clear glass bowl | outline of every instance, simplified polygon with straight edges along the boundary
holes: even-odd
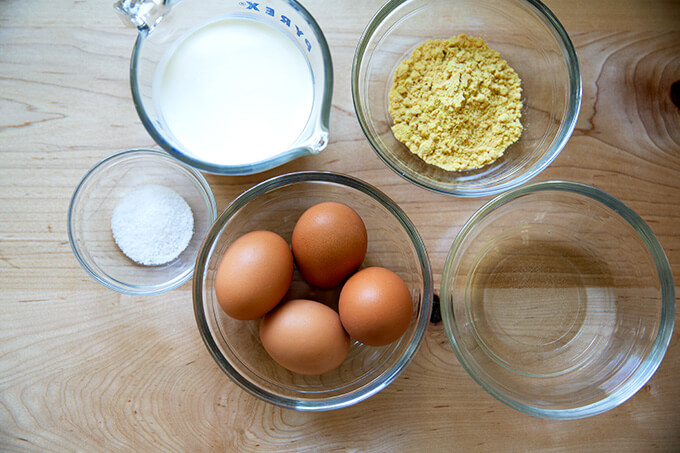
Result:
[[[430,317],[432,292],[430,264],[423,241],[414,226],[401,209],[377,189],[355,178],[330,172],[301,172],[278,176],[254,186],[234,200],[221,214],[209,232],[197,259],[193,290],[195,314],[201,335],[209,351],[222,370],[236,383],[253,395],[275,405],[305,411],[322,411],[346,407],[363,400],[380,391],[393,381],[412,359],[422,340]],[[370,347],[354,342],[344,363],[337,369],[319,376],[306,376],[293,373],[280,366],[267,355],[259,340],[259,321],[239,321],[231,318],[222,311],[215,297],[214,284],[216,269],[225,251],[234,240],[250,231],[264,229],[276,232],[289,242],[297,219],[308,208],[321,201],[337,201],[347,204],[360,214],[368,230],[368,251],[362,267],[383,266],[395,272],[406,282],[412,293],[413,315],[410,326],[400,340],[384,347]],[[322,290],[311,287],[301,278],[296,270],[291,288],[285,299],[306,298],[319,301],[336,308],[340,289]]]
[[[359,41],[353,63],[351,80],[353,100],[359,122],[369,142],[379,157],[395,172],[416,185],[444,194],[468,197],[495,194],[525,183],[546,168],[557,156],[569,139],[576,123],[581,101],[581,78],[576,55],[567,33],[547,7],[534,0],[392,0],[386,3],[371,20]],[[395,139],[391,130],[392,120],[388,111],[388,97],[396,67],[419,45],[427,39],[447,39],[462,34],[484,39],[492,49],[497,50],[521,78],[523,92],[522,137],[507,149],[502,157],[481,169],[459,172],[447,171],[426,163]]]
[[[321,152],[328,144],[330,112],[333,88],[333,72],[331,55],[324,34],[315,20],[305,8],[294,0],[272,0],[265,4],[235,0],[173,0],[161,2],[150,0],[131,2],[119,0],[115,8],[139,28],[139,34],[133,49],[130,67],[130,82],[134,105],[144,126],[156,143],[171,155],[191,166],[206,172],[225,175],[243,175],[262,172],[303,156]],[[290,38],[301,50],[307,59],[313,80],[313,104],[308,121],[294,143],[273,157],[245,164],[226,165],[205,160],[177,140],[166,124],[155,97],[158,71],[179,40],[198,27],[216,19],[234,17],[249,19],[270,25]],[[268,130],[267,124],[262,124],[262,133],[266,134]],[[242,153],[248,150],[236,150]]]
[[[618,200],[596,188],[572,182],[547,181],[516,188],[489,201],[465,224],[456,239],[446,260],[441,282],[441,305],[444,324],[453,349],[466,370],[484,389],[509,406],[531,415],[554,419],[572,419],[590,416],[612,409],[628,399],[645,384],[658,367],[669,344],[674,322],[675,300],[673,281],[669,263],[656,237],[640,217]]]
[[[90,276],[104,286],[124,294],[141,295],[158,294],[180,286],[192,276],[198,250],[207,232],[217,215],[215,199],[207,182],[200,173],[172,158],[162,151],[150,149],[129,149],[112,155],[95,165],[83,178],[75,190],[70,203],[67,222],[69,240],[76,258]],[[156,184],[169,187],[180,195],[191,208],[194,219],[194,232],[188,247],[175,259],[160,266],[144,266],[136,263],[124,255],[114,241],[111,230],[111,218],[113,210],[121,198],[134,189],[147,184]]]

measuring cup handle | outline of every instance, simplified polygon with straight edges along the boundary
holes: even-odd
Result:
[[[150,31],[156,26],[163,16],[171,9],[173,5],[181,0],[119,0],[114,3],[114,10],[123,18],[125,25],[132,25],[141,31],[143,30]]]

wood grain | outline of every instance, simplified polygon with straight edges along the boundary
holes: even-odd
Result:
[[[668,353],[656,374],[642,390],[619,408],[589,419],[561,423],[524,416],[494,400],[468,376],[455,358],[441,323],[431,325],[419,353],[404,373],[384,391],[357,406],[329,413],[311,414],[278,409],[249,396],[225,377],[208,354],[196,330],[189,284],[164,295],[135,298],[106,290],[88,277],[72,255],[66,235],[66,212],[73,189],[89,167],[116,150],[154,145],[136,115],[129,91],[128,66],[136,31],[123,27],[107,2],[5,0],[0,11],[0,451],[452,451],[680,451],[680,345],[677,322]],[[638,212],[657,235],[670,260],[676,283],[680,279],[680,109],[670,101],[670,85],[680,78],[680,2],[668,0],[553,0],[546,2],[570,33],[579,57],[583,79],[583,102],[576,130],[562,154],[536,179],[569,179],[592,184],[616,196]],[[279,173],[308,169],[326,169],[349,173],[378,186],[407,212],[425,239],[438,289],[445,256],[462,223],[487,199],[457,200],[410,186],[376,157],[357,124],[350,93],[349,72],[357,40],[381,1],[304,1],[324,30],[333,55],[335,71],[331,143],[325,151],[261,174],[241,177],[208,176],[220,209],[247,187]]]

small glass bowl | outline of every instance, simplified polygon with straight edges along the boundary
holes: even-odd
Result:
[[[576,123],[581,103],[581,76],[574,48],[565,30],[547,7],[535,0],[390,0],[371,19],[358,44],[353,63],[351,81],[354,106],[360,124],[369,142],[379,157],[395,172],[416,185],[444,194],[466,197],[492,195],[523,184],[541,172],[554,160],[570,138]],[[391,130],[392,120],[388,110],[388,97],[396,67],[412,53],[413,49],[428,39],[447,39],[461,34],[484,39],[491,49],[498,51],[521,78],[523,94],[522,124],[524,129],[519,140],[510,146],[498,160],[479,169],[459,172],[448,171],[426,163],[395,138]]]
[[[441,288],[441,305],[444,324],[452,346],[464,368],[482,387],[502,402],[524,413],[551,419],[575,419],[599,414],[623,403],[642,387],[657,369],[669,344],[674,322],[675,300],[672,275],[667,257],[653,233],[640,217],[618,200],[596,188],[572,182],[547,181],[516,188],[491,200],[469,219],[455,240],[444,267]]]
[[[161,293],[180,286],[192,276],[197,252],[208,230],[217,215],[215,199],[207,182],[200,173],[179,162],[161,151],[150,149],[131,149],[116,153],[98,163],[83,178],[75,190],[70,203],[67,222],[69,240],[76,258],[90,276],[104,286],[124,294],[137,295],[149,295]],[[147,184],[156,184],[169,187],[180,195],[191,208],[194,219],[194,233],[188,246],[177,258],[165,264],[156,266],[145,266],[136,263],[124,255],[114,241],[111,230],[111,218],[113,210],[121,198],[134,189]]]
[[[418,349],[429,321],[432,295],[431,270],[424,243],[414,226],[401,209],[377,189],[355,178],[330,172],[300,172],[278,176],[258,184],[235,199],[221,214],[209,232],[198,256],[194,281],[194,308],[199,331],[209,351],[222,370],[236,383],[251,394],[274,405],[304,411],[325,411],[349,406],[363,400],[380,391],[393,381],[407,365]],[[335,201],[347,204],[360,214],[368,230],[368,251],[362,267],[383,266],[395,272],[405,281],[412,293],[413,313],[411,324],[400,340],[384,347],[371,347],[354,342],[344,363],[337,369],[319,376],[298,375],[285,369],[271,359],[261,345],[259,337],[259,320],[239,321],[231,318],[222,311],[215,297],[214,284],[216,269],[226,249],[240,236],[251,231],[263,229],[276,232],[289,242],[297,219],[308,207],[323,201]],[[299,298],[316,300],[336,308],[340,288],[324,290],[308,286],[296,269],[291,287],[284,300]]]

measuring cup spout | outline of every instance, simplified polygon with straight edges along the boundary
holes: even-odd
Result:
[[[325,149],[328,144],[329,139],[329,135],[328,130],[322,130],[315,135],[310,142],[308,146],[312,154],[318,153]]]
[[[126,25],[131,25],[142,31],[151,31],[171,8],[175,4],[181,0],[119,0],[114,3],[114,9],[121,17]]]

